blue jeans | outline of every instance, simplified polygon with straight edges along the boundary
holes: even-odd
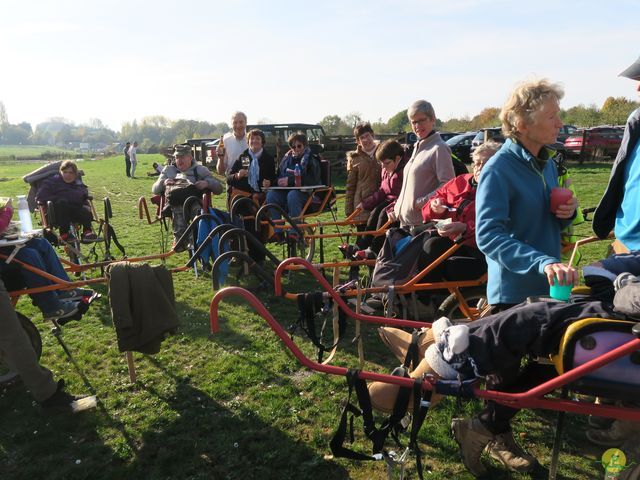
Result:
[[[278,205],[286,211],[290,217],[299,217],[309,197],[309,194],[298,190],[271,190],[267,192],[266,203],[272,203]],[[271,208],[270,213],[273,220],[279,220],[281,216],[279,211]]]
[[[65,281],[70,281],[55,251],[47,240],[40,238],[33,238],[23,247],[18,252],[15,256],[16,259],[53,275]],[[60,308],[61,304],[55,291],[50,291],[31,295],[31,298],[41,311],[46,313],[54,311]],[[19,270],[27,288],[33,288],[51,285],[53,283],[42,276],[23,268]]]

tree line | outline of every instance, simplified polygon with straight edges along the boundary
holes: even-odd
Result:
[[[581,104],[561,111],[561,116],[563,123],[580,127],[591,127],[599,125],[624,125],[631,112],[640,107],[640,102],[633,101],[623,97],[608,97],[600,109],[594,104],[586,106]],[[487,107],[473,117],[454,118],[444,121],[437,119],[436,126],[437,130],[456,132],[476,131],[483,128],[500,126],[499,113],[501,108],[493,107]],[[319,122],[323,127],[326,133],[332,135],[351,135],[355,125],[363,120],[359,113],[355,112],[342,117],[335,115],[326,116]],[[375,132],[383,134],[391,134],[401,132],[407,132],[411,130],[406,108],[393,116],[385,123],[381,119],[371,123]]]
[[[229,131],[230,127],[226,122],[214,123],[185,119],[173,120],[159,115],[144,117],[139,121],[125,122],[119,132],[108,128],[97,118],[91,120],[86,124],[77,125],[68,119],[56,117],[36,125],[34,130],[29,122],[10,124],[4,104],[0,100],[0,144],[11,145],[38,145],[67,146],[76,143],[87,143],[93,146],[101,144],[107,147],[134,140],[139,142],[141,151],[152,153],[158,152],[162,148],[192,138],[216,138]],[[561,111],[561,117],[564,123],[584,127],[588,127],[605,124],[612,125],[623,125],[631,112],[640,106],[640,103],[623,97],[608,97],[600,109],[595,105],[579,105]],[[499,126],[499,108],[487,107],[473,117],[454,118],[444,121],[437,119],[436,126],[441,131],[473,131],[482,128]],[[319,123],[328,135],[352,135],[353,126],[365,120],[359,112],[353,112],[344,116],[332,115],[325,116]],[[380,134],[406,132],[411,130],[405,109],[384,121],[380,119],[371,122],[374,131]]]

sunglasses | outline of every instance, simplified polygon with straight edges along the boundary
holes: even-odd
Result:
[[[292,145],[292,148],[297,150],[298,149],[303,149],[304,147],[304,145],[302,144],[295,144],[297,145]]]

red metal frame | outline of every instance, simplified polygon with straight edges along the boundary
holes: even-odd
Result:
[[[593,415],[624,420],[640,421],[640,409],[627,407],[604,405],[554,398],[544,398],[545,395],[556,389],[566,386],[577,379],[623,356],[640,349],[640,339],[634,339],[598,358],[597,358],[522,393],[508,393],[478,388],[473,389],[474,395],[478,398],[489,400],[516,408],[538,408],[557,411],[562,411],[586,415]],[[219,333],[219,303],[228,296],[240,296],[248,302],[258,315],[265,319],[272,329],[301,364],[312,370],[334,375],[346,376],[348,368],[322,364],[307,358],[262,303],[250,292],[239,287],[226,287],[215,294],[210,303],[210,321],[212,333]],[[387,374],[381,374],[362,370],[358,372],[359,378],[407,387],[412,387],[414,379],[399,377]],[[438,390],[438,382],[435,377],[427,376],[422,381],[423,390]],[[364,322],[374,317],[364,317]]]
[[[448,290],[457,297],[462,311],[466,317],[473,320],[479,317],[482,312],[468,306],[460,289],[467,287],[477,287],[486,283],[487,274],[483,275],[477,280],[418,283],[420,279],[439,265],[462,245],[454,244],[437,259],[408,281],[403,284],[394,286],[396,294],[403,294],[416,291],[435,290]],[[296,270],[300,269],[307,270],[318,280],[325,290],[329,292],[333,289],[316,268],[325,267],[334,265],[320,264],[315,265],[297,256],[283,260],[276,269],[274,281],[276,295],[292,299],[296,299],[296,294],[290,293],[283,293],[282,284],[282,275],[285,270]],[[360,294],[375,293],[383,293],[388,291],[388,287],[371,287],[360,289]],[[341,295],[353,297],[359,293],[356,289],[349,289]],[[349,262],[348,266],[355,265],[361,262]],[[345,304],[340,300],[339,305]]]

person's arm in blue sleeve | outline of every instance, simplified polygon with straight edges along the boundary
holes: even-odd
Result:
[[[513,237],[508,229],[510,220],[509,201],[511,186],[508,179],[501,175],[495,170],[487,170],[482,172],[476,196],[476,240],[478,247],[485,255],[513,272],[521,274],[536,272],[543,274],[545,265],[560,262],[555,258],[545,254],[533,248],[529,245]]]

